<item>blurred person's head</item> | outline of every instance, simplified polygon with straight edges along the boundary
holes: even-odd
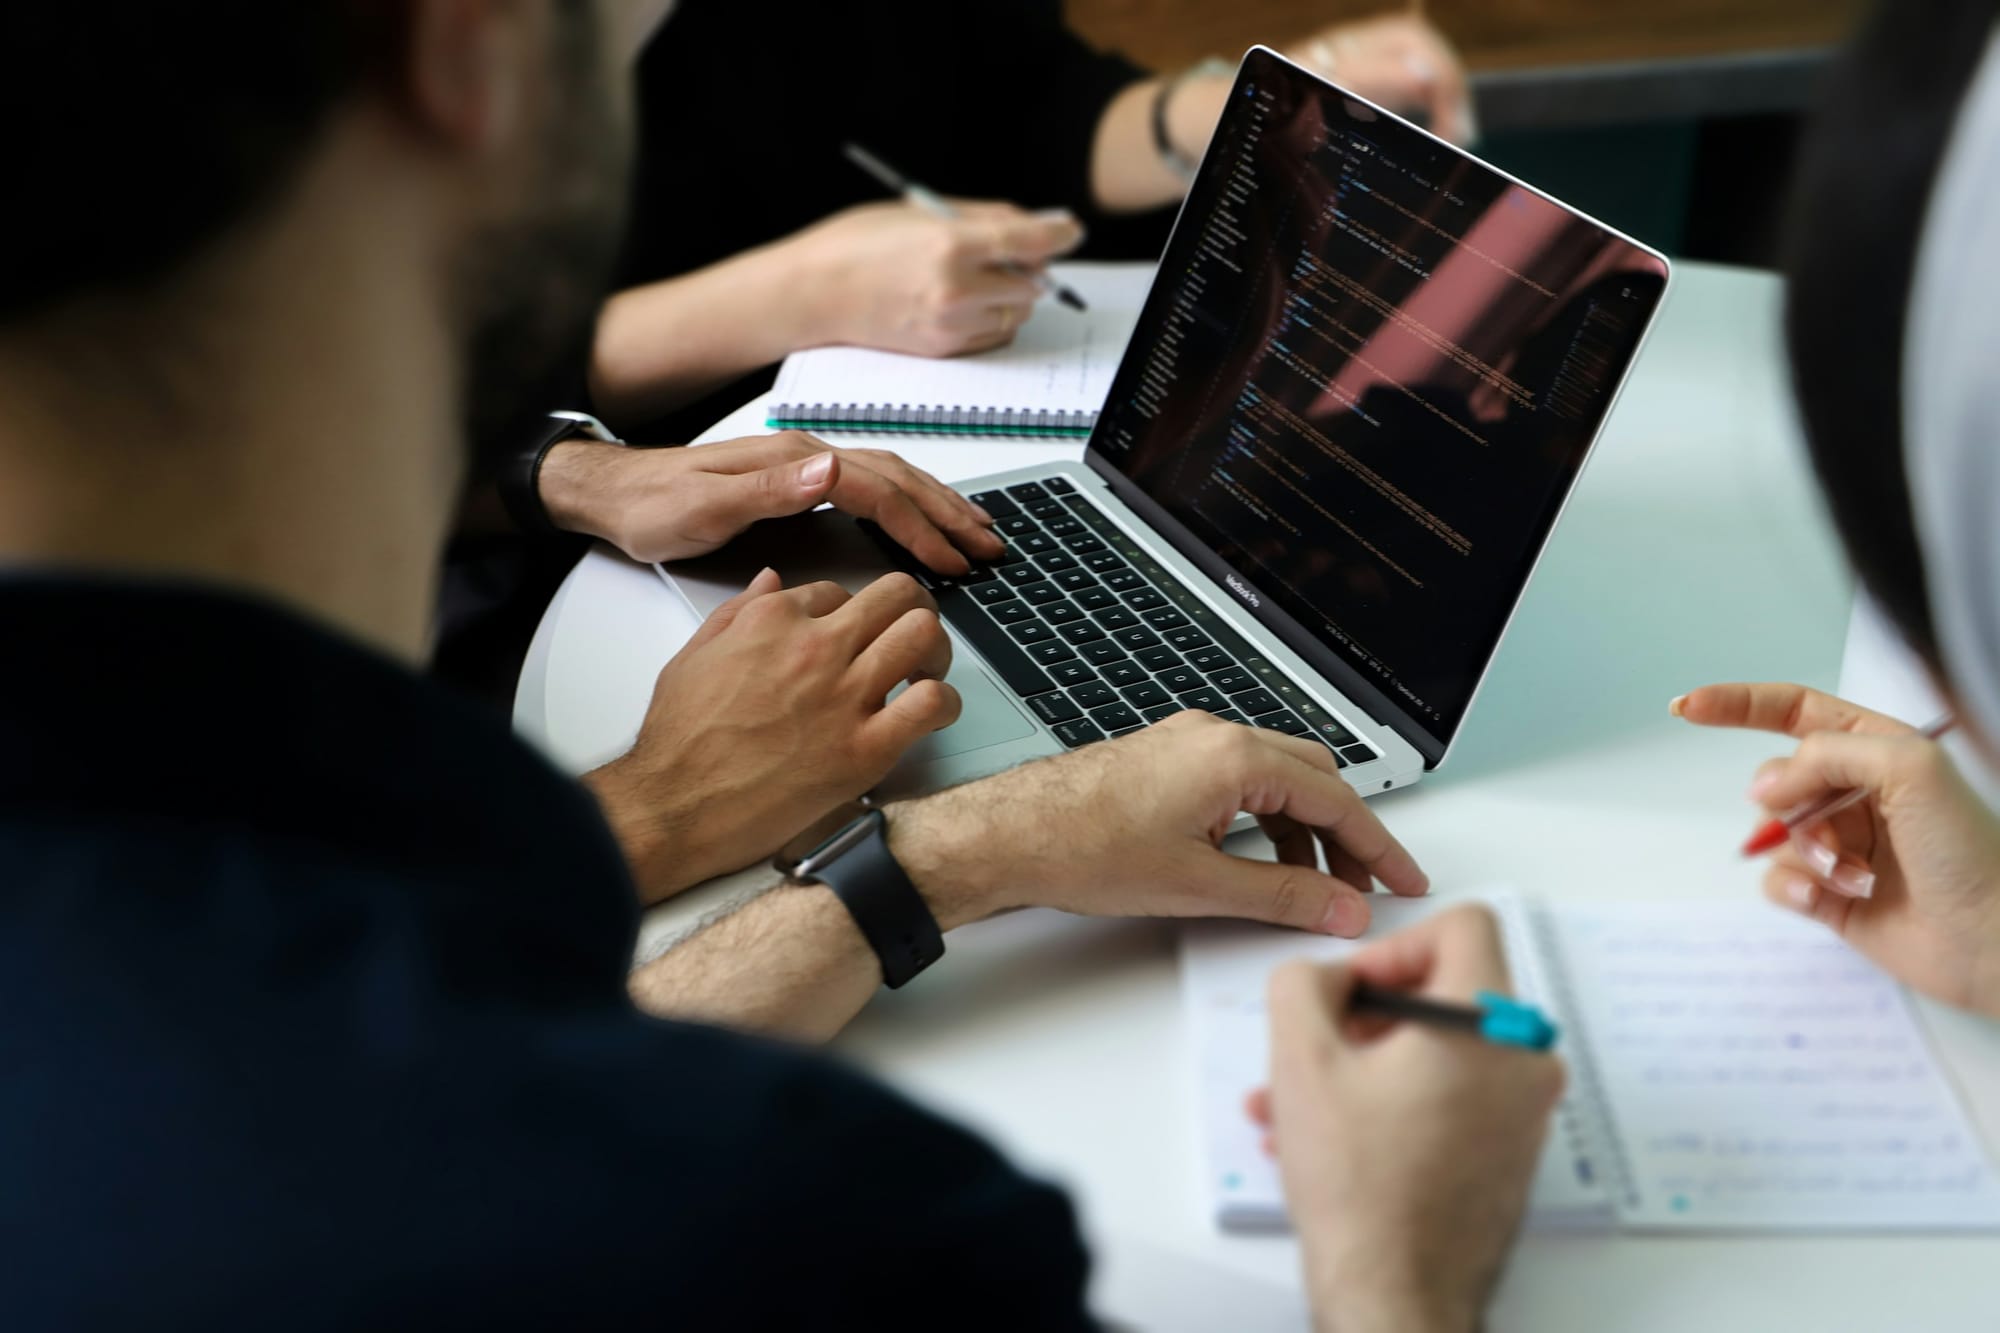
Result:
[[[2000,687],[2000,644],[1968,644],[1987,632],[1968,622],[1968,594],[1985,601],[1988,622],[2000,627],[2000,563],[1978,575],[1958,556],[1970,517],[1985,531],[2000,531],[2000,491],[1978,474],[1955,479],[1962,506],[1943,505],[1925,477],[1940,461],[1939,439],[1911,427],[1936,400],[1953,398],[1960,387],[1926,373],[1924,326],[1951,294],[2000,311],[2000,268],[1981,261],[1974,232],[1963,226],[1939,228],[1938,202],[1989,169],[2000,187],[2000,137],[1974,115],[1980,89],[2000,83],[2000,71],[1988,57],[2000,0],[1922,0],[1879,5],[1828,77],[1799,161],[1788,235],[1786,336],[1805,435],[1837,528],[1862,581],[1948,693],[1973,708],[1975,729],[2000,747],[2000,695],[1990,709],[1967,697]],[[1985,348],[1990,380],[2000,385],[2000,344]],[[1981,450],[2000,457],[2000,416]],[[1919,283],[1921,268],[1952,274],[1948,282]],[[1955,467],[1974,456],[1957,450]]]
[[[215,0],[193,5],[120,0],[107,4],[11,4],[0,8],[0,138],[10,181],[5,263],[0,263],[0,361],[27,359],[83,403],[132,394],[161,414],[189,410],[227,383],[231,326],[294,267],[343,266],[346,271],[312,274],[337,293],[348,275],[361,292],[376,258],[403,263],[401,276],[440,323],[466,419],[485,428],[553,404],[544,397],[553,370],[582,343],[607,271],[620,213],[625,151],[622,43],[635,19],[613,0],[603,23],[594,0]],[[371,251],[333,239],[374,227]],[[324,305],[290,312],[300,322],[334,318]]]

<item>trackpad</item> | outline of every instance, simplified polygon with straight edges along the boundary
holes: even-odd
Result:
[[[945,730],[931,734],[908,751],[901,764],[921,763],[1020,739],[1035,733],[1036,727],[981,667],[966,659],[963,647],[954,645],[958,653],[945,680],[961,694],[962,710],[959,720]]]

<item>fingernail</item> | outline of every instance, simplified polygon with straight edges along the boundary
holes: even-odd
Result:
[[[1759,773],[1750,785],[1747,794],[1751,801],[1758,802],[1777,785],[1780,775],[1778,771],[1773,770]]]
[[[1802,875],[1787,871],[1781,873],[1780,887],[1784,896],[1792,905],[1801,910],[1808,910],[1811,906],[1813,895],[1817,887],[1812,880]]]
[[[1874,873],[1852,863],[1839,863],[1827,877],[1829,885],[1844,896],[1855,899],[1871,899],[1876,880]]]
[[[833,467],[834,457],[831,453],[821,453],[806,462],[799,474],[802,485],[810,488],[824,483]]]
[[[1684,716],[1684,707],[1688,696],[1684,694],[1675,697],[1670,701],[1668,710],[1671,717],[1680,718]]]
[[[1813,872],[1823,880],[1832,881],[1839,864],[1837,854],[1830,848],[1802,834],[1795,833],[1792,840],[1793,845]]]
[[[1365,929],[1367,922],[1367,908],[1356,898],[1344,894],[1333,898],[1320,925],[1321,933],[1350,938],[1357,936]]]

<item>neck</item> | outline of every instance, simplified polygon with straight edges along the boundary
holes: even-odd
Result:
[[[53,567],[211,582],[270,596],[413,663],[426,652],[438,559],[459,481],[460,426],[456,403],[457,364],[426,218],[378,193],[363,208],[332,167],[302,182],[281,216],[215,246],[216,256],[143,296],[81,300],[0,334],[0,567]]]

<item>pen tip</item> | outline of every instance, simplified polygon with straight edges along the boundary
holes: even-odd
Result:
[[[1080,312],[1087,311],[1087,306],[1083,299],[1072,290],[1065,288],[1056,293],[1059,302]]]
[[[1773,819],[1762,826],[1747,840],[1742,849],[1742,855],[1747,858],[1759,856],[1776,848],[1786,842],[1789,836],[1789,829],[1782,820]]]

